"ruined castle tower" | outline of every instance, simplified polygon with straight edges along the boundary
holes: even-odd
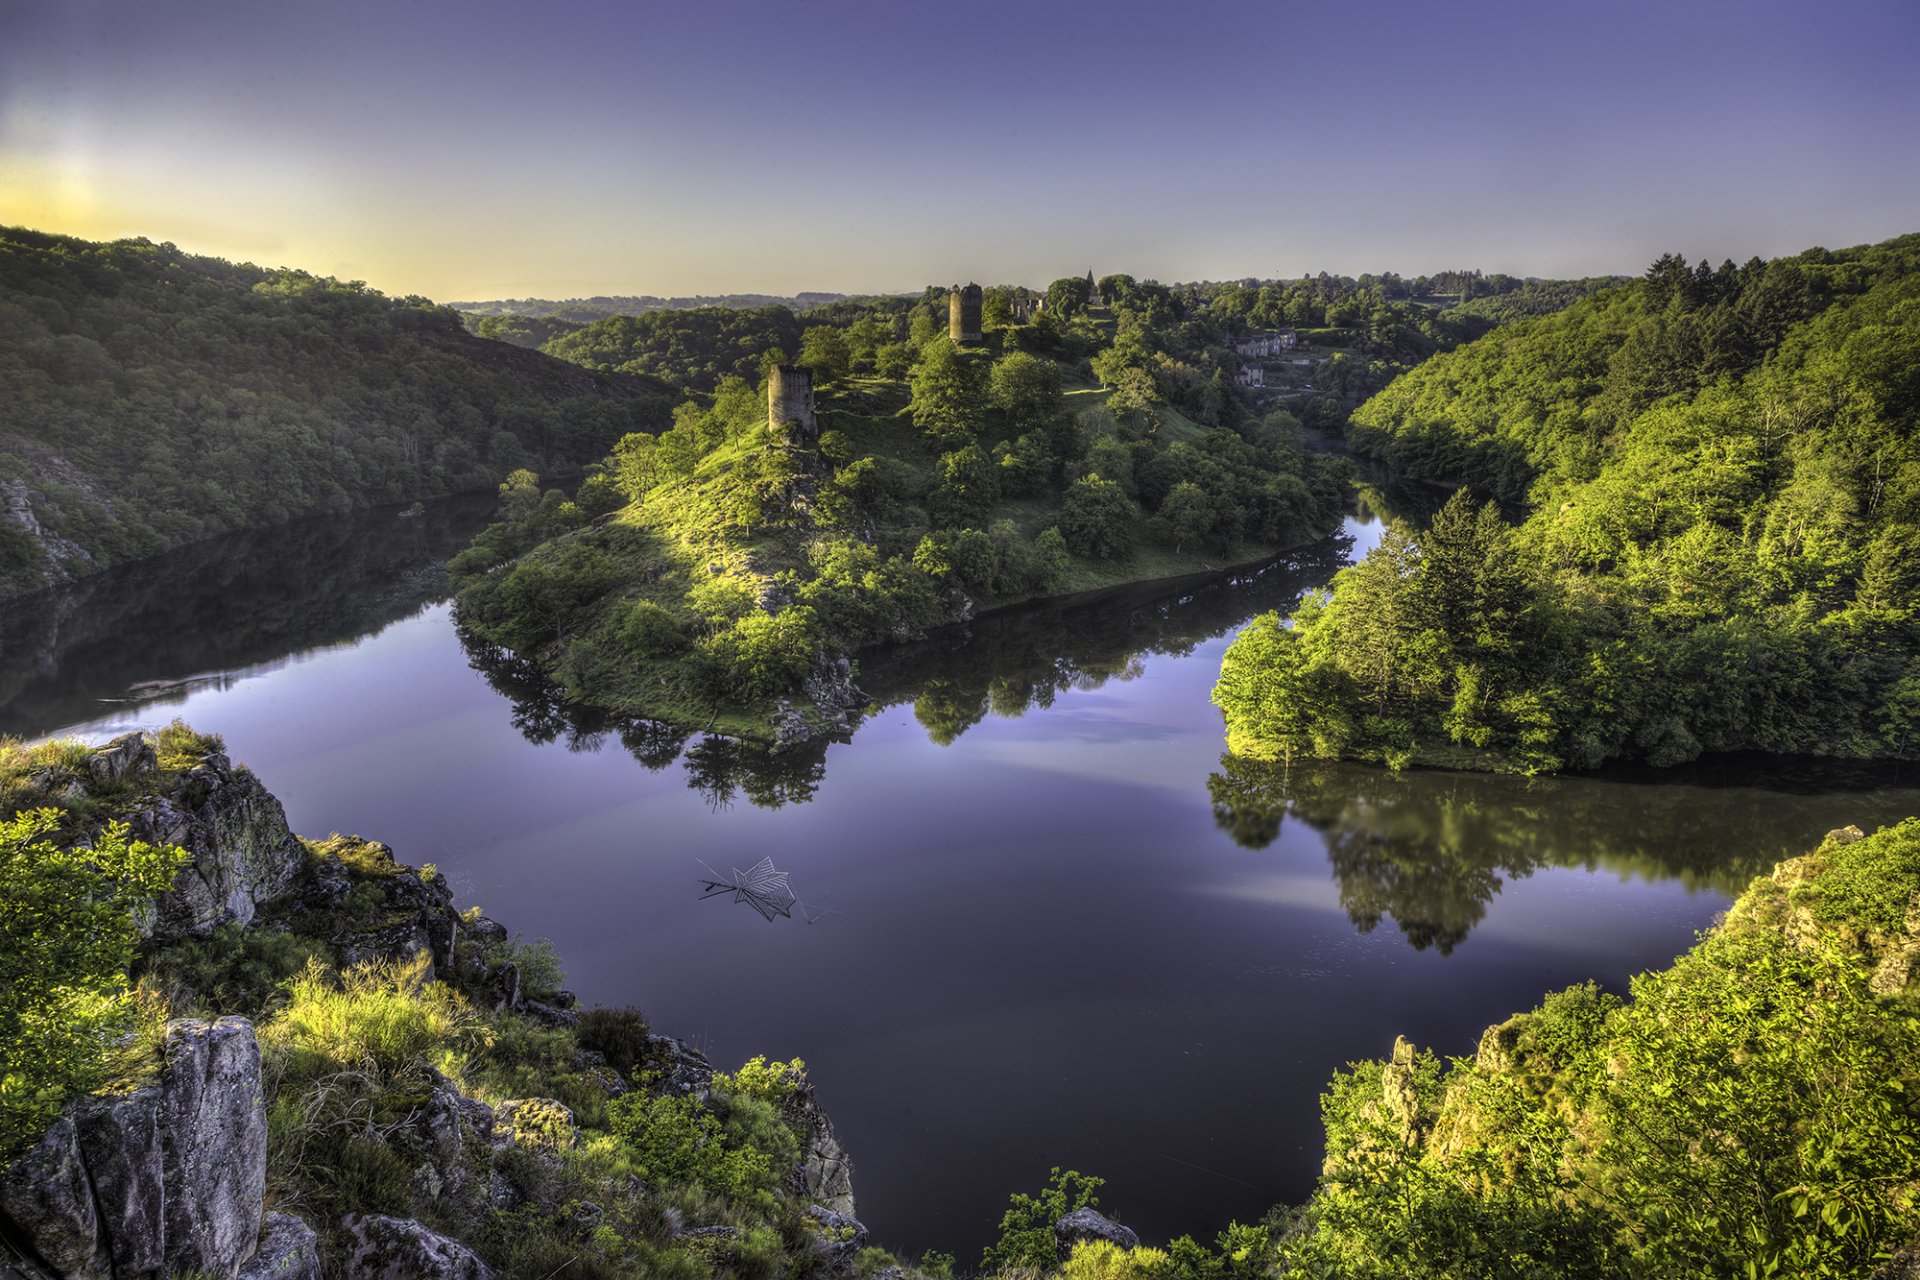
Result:
[[[770,433],[792,445],[807,448],[817,447],[819,430],[814,410],[813,381],[814,370],[808,365],[777,365],[772,368],[767,378],[768,422]]]
[[[977,343],[982,341],[982,318],[983,292],[980,286],[971,283],[962,288],[956,287],[950,293],[950,339],[955,343]]]

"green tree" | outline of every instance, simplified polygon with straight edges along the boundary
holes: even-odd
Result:
[[[983,1273],[992,1274],[1023,1270],[1046,1274],[1057,1267],[1057,1249],[1053,1228],[1059,1219],[1080,1208],[1098,1208],[1097,1192],[1106,1180],[1057,1167],[1050,1170],[1048,1183],[1037,1196],[1014,1192],[1000,1223],[1001,1238],[983,1252],[981,1267]]]
[[[812,326],[802,332],[799,361],[818,370],[823,382],[838,381],[850,372],[855,354],[846,330],[830,326]]]
[[[927,341],[911,376],[911,413],[916,426],[936,440],[953,447],[971,441],[981,428],[988,405],[985,364],[977,355],[960,351],[944,336]]]
[[[124,824],[111,824],[88,845],[58,835],[61,814],[46,808],[0,821],[0,1043],[7,1047],[0,1069],[0,1161],[9,1160],[35,1140],[65,1102],[101,1083],[133,1012],[127,975],[137,937],[133,910],[168,888],[187,855],[179,848],[129,840]]]
[[[993,401],[1007,416],[1013,436],[1033,431],[1044,433],[1052,430],[1064,407],[1058,364],[1053,361],[1039,358],[1024,352],[1011,352],[993,365],[990,378],[990,389]]]
[[[1081,478],[1070,486],[1063,502],[1060,528],[1069,547],[1078,555],[1098,560],[1118,560],[1132,554],[1139,509],[1119,486],[1095,473]]]

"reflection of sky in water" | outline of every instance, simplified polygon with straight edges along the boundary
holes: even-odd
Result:
[[[215,732],[285,800],[294,829],[316,837],[338,829],[388,841],[403,861],[438,863],[459,894],[528,936],[554,938],[585,1001],[642,1005],[660,1029],[704,1042],[725,1065],[757,1052],[806,1057],[857,1164],[862,1215],[888,1244],[970,1251],[990,1236],[1009,1190],[1037,1186],[1054,1163],[1109,1177],[1107,1200],[1150,1236],[1211,1232],[1307,1192],[1319,1166],[1318,1091],[1346,1060],[1383,1054],[1400,1032],[1451,1054],[1470,1051],[1481,1029],[1556,987],[1593,976],[1618,990],[1633,971],[1667,962],[1725,899],[1611,874],[1546,869],[1503,883],[1453,955],[1412,949],[1390,917],[1362,934],[1347,917],[1320,832],[1291,818],[1267,849],[1241,849],[1215,823],[1207,785],[1223,746],[1209,692],[1230,632],[1179,656],[1145,655],[1139,678],[1060,692],[1051,708],[983,720],[945,747],[932,743],[906,703],[887,708],[828,756],[815,801],[772,812],[738,799],[717,811],[687,785],[682,764],[648,773],[613,741],[585,752],[528,744],[510,724],[508,704],[468,667],[441,604],[344,648],[326,649],[219,687],[196,688],[147,722],[178,716]],[[816,925],[699,903],[700,858],[724,871],[765,857],[787,873],[803,906],[834,909]],[[95,735],[126,727],[115,715],[84,726]]]

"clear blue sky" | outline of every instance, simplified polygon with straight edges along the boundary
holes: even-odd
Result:
[[[1042,0],[491,4],[480,1],[0,0],[0,222],[101,238],[139,234],[220,256],[301,267],[444,300],[581,294],[902,290],[960,279],[1037,284],[1090,267],[1168,280],[1461,267],[1553,276],[1639,270],[1661,251],[1742,259],[1920,231],[1920,3],[1910,0],[1632,2],[1339,0],[1154,4]]]

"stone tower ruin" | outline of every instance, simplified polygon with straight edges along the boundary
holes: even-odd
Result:
[[[955,343],[978,343],[982,341],[982,320],[983,292],[980,286],[970,283],[963,288],[955,287],[950,293],[950,339]]]
[[[782,364],[772,367],[767,380],[769,433],[793,446],[812,448],[818,445],[819,430],[814,410],[813,380],[814,372],[811,366]]]

